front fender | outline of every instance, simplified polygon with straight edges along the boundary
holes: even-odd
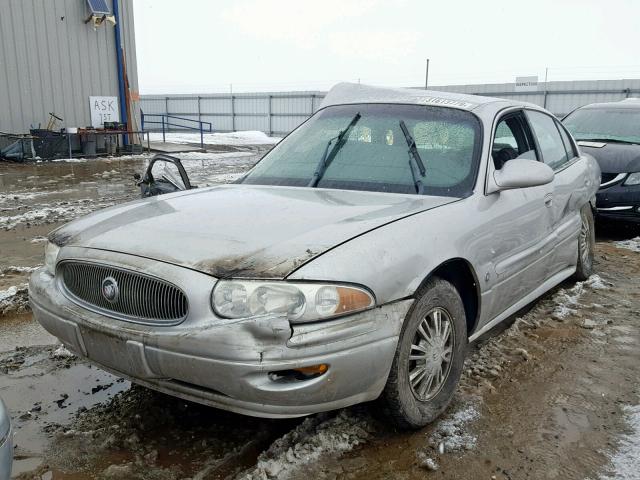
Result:
[[[316,280],[342,282],[349,282],[366,286],[372,290],[379,304],[383,304],[412,296],[428,276],[439,266],[449,260],[457,258],[466,259],[474,271],[478,272],[475,252],[481,251],[474,247],[481,238],[473,234],[473,226],[468,223],[450,221],[451,215],[461,214],[465,211],[464,202],[456,202],[433,210],[402,219],[355,238],[323,254],[286,277],[291,280]]]

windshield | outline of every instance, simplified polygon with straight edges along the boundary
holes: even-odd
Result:
[[[465,197],[470,194],[474,186],[481,143],[480,124],[476,117],[468,112],[449,108],[414,105],[386,104],[359,104],[327,107],[321,110],[281,142],[258,163],[240,182],[249,184],[299,186],[416,194],[420,189],[426,195]],[[411,136],[403,134],[402,122]],[[424,175],[418,165],[421,160],[424,166]],[[411,138],[415,143],[415,149],[411,149]]]
[[[607,140],[636,143],[640,143],[640,109],[620,108],[583,108],[575,111],[563,119],[563,123],[577,140]]]

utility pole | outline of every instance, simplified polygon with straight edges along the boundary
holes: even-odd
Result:
[[[548,88],[548,72],[549,68],[547,67],[546,66],[545,73],[544,91],[543,102],[543,108],[546,108],[547,104]]]
[[[429,65],[430,59],[427,58],[426,62],[426,66],[425,85],[425,90],[429,89],[428,88],[429,67]]]

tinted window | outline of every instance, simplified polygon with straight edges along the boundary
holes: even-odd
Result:
[[[554,119],[548,115],[535,111],[527,111],[527,115],[530,121],[533,131],[538,141],[543,159],[544,163],[555,169],[567,162],[567,153]]]
[[[479,122],[471,113],[449,108],[414,105],[382,104],[362,104],[329,107],[321,110],[281,142],[258,163],[241,182],[250,184],[308,186],[326,150],[330,161],[316,187],[404,193],[417,193],[411,170],[407,141],[400,126],[402,120],[414,139],[426,171],[424,178],[419,177],[425,187],[424,194],[462,197],[470,194],[475,182],[481,139]],[[341,147],[334,151],[339,144],[335,138],[353,121],[356,114],[360,114]]]
[[[626,108],[583,108],[573,112],[564,119],[563,123],[577,140],[615,140],[636,143],[640,143],[640,108],[636,109]]]

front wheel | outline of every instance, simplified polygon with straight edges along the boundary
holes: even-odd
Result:
[[[422,290],[406,318],[403,326],[387,383],[381,398],[386,412],[395,423],[402,428],[419,428],[432,421],[446,409],[452,398],[462,372],[467,342],[466,318],[463,303],[457,290],[452,284],[444,280],[436,278],[429,281]]]
[[[595,231],[593,213],[589,203],[581,208],[581,228],[578,241],[578,257],[575,278],[582,281],[586,280],[593,274],[594,270]]]

